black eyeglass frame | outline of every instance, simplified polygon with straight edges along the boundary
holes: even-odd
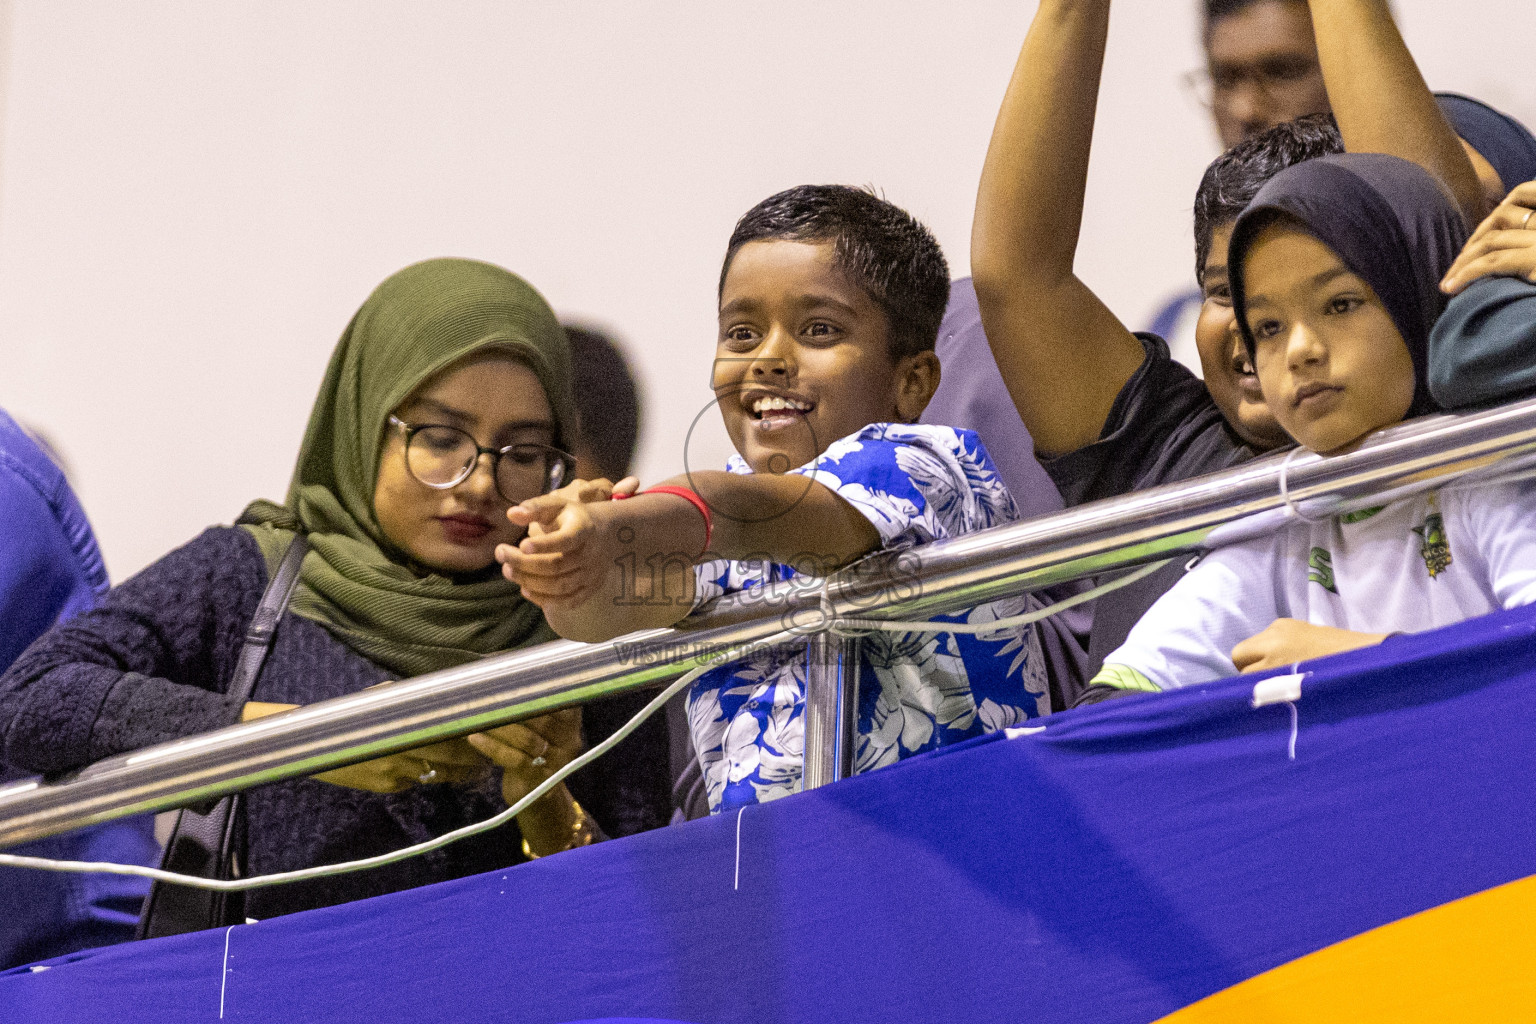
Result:
[[[388,423],[404,435],[403,455],[407,470],[414,479],[426,486],[440,490],[447,490],[457,486],[472,476],[482,455],[490,455],[492,459],[491,469],[493,482],[498,494],[505,500],[515,505],[533,495],[509,496],[502,490],[499,469],[502,458],[518,450],[537,449],[551,456],[549,470],[546,474],[541,495],[557,489],[570,479],[574,470],[575,456],[554,446],[535,442],[527,442],[495,448],[480,445],[477,439],[463,429],[445,424],[424,423],[416,424],[409,423],[392,414],[388,418]],[[475,449],[475,455],[451,482],[437,483],[422,479],[411,466],[410,447],[415,436],[425,429],[436,429],[452,431],[466,438]]]
[[[1226,100],[1221,97],[1228,96],[1244,83],[1248,83],[1270,103],[1277,102],[1287,90],[1295,89],[1308,80],[1321,74],[1321,64],[1316,60],[1285,55],[1272,57],[1249,64],[1215,71],[1208,67],[1193,69],[1180,76],[1181,84],[1202,108],[1213,111]]]

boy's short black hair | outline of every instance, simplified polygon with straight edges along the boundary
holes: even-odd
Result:
[[[1345,151],[1333,114],[1309,114],[1276,126],[1234,146],[1211,163],[1205,172],[1196,195],[1194,210],[1197,279],[1203,284],[1214,231],[1221,226],[1234,222],[1262,187],[1279,172],[1297,163]]]
[[[639,429],[640,403],[636,382],[616,342],[602,331],[590,327],[563,323],[571,351],[572,389],[580,423],[579,436],[584,453],[595,463],[602,476],[616,482],[628,474],[636,448]]]
[[[731,236],[721,271],[718,299],[735,254],[746,243],[765,240],[834,242],[835,263],[882,309],[890,326],[890,354],[895,361],[934,348],[948,299],[950,282],[948,265],[938,243],[926,227],[902,209],[875,195],[872,190],[839,185],[801,185],[778,193],[756,205],[739,220]]]

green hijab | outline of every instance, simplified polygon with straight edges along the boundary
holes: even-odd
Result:
[[[417,263],[384,280],[357,312],[336,346],[311,415],[285,504],[257,500],[238,520],[257,539],[271,574],[298,529],[311,542],[290,607],[295,614],[320,623],[361,654],[405,677],[465,663],[492,653],[555,639],[539,611],[500,575],[463,583],[438,574],[422,575],[382,534],[374,513],[373,500],[387,416],[424,382],[468,355],[489,348],[505,348],[527,363],[543,384],[556,419],[556,446],[570,443],[575,423],[570,384],[570,362],[565,336],[548,304],[526,281],[499,267],[477,261],[443,258]]]

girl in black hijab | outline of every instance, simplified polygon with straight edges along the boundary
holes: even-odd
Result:
[[[1465,242],[1468,230],[1450,195],[1431,175],[1409,161],[1378,154],[1340,154],[1302,163],[1280,173],[1260,191],[1234,227],[1228,254],[1234,309],[1266,400],[1283,429],[1304,446],[1324,454],[1351,445],[1373,430],[1435,409],[1427,387],[1427,338],[1446,303],[1438,284]]]

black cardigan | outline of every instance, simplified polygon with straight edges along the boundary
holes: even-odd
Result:
[[[223,694],[267,579],[265,562],[253,538],[243,529],[215,526],[111,591],[100,606],[43,635],[0,678],[0,762],[31,771],[54,774],[137,748],[229,725],[239,714]],[[248,793],[249,871],[255,875],[355,859],[402,848],[503,811],[498,774],[475,786],[419,785],[397,794],[372,794],[302,778],[261,787]],[[310,882],[254,890],[247,895],[247,914],[259,918],[330,905],[509,866],[522,860],[520,835],[515,823],[389,867]],[[569,789],[611,837],[665,825],[669,808],[667,746],[664,717],[658,714],[607,755],[570,779]],[[314,621],[286,614],[251,699],[306,705],[360,690],[396,676],[358,653]],[[584,707],[584,730],[590,743],[610,735],[650,698],[636,693],[589,703]]]

